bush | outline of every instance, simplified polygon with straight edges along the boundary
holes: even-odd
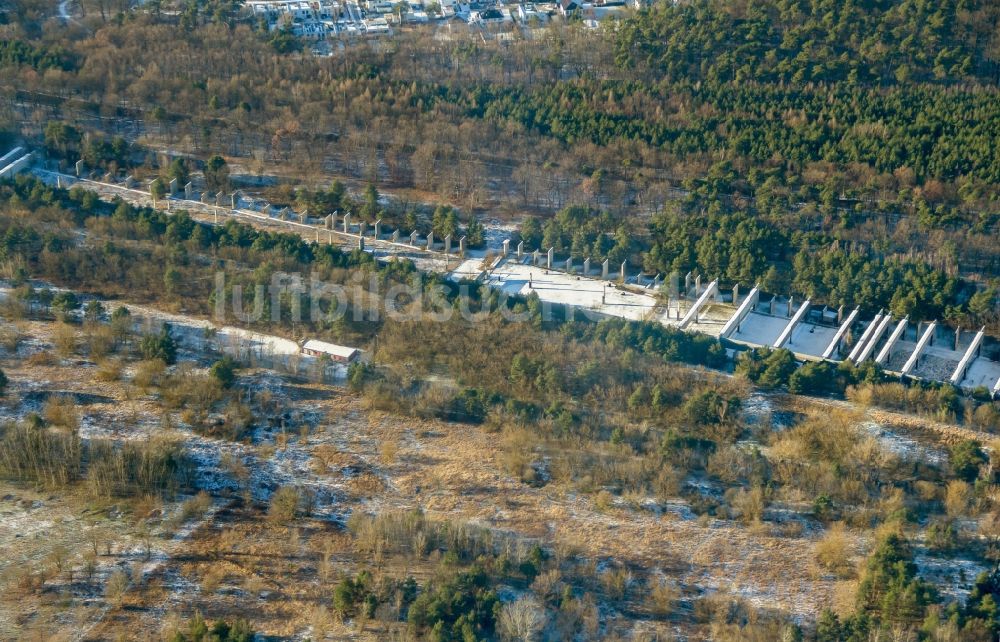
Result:
[[[952,518],[958,518],[964,516],[969,509],[973,498],[973,490],[969,483],[961,480],[953,480],[948,483],[946,488],[944,504],[948,516]]]
[[[268,514],[269,519],[281,523],[286,523],[295,519],[299,513],[299,506],[301,499],[301,495],[298,489],[290,486],[283,486],[275,490],[270,499]]]
[[[494,613],[499,602],[489,585],[489,577],[481,568],[475,566],[468,571],[438,582],[415,599],[409,610],[408,622],[421,635],[429,633],[433,639],[481,639],[492,635],[495,625]]]
[[[137,366],[133,381],[135,385],[144,390],[154,386],[159,385],[166,370],[166,363],[160,359],[153,359],[140,362]]]
[[[663,618],[668,616],[672,613],[681,594],[680,590],[676,585],[665,580],[660,580],[653,583],[650,587],[646,599],[646,604],[650,611],[654,616]]]
[[[169,642],[249,642],[255,639],[255,633],[247,620],[238,619],[231,624],[221,620],[217,621],[210,627],[200,614],[196,613],[185,629],[174,631]]]
[[[769,476],[769,468],[767,458],[763,456],[759,448],[739,445],[728,445],[721,448],[709,456],[706,468],[707,472],[727,484],[737,484],[746,483],[759,485],[766,482]]]
[[[176,363],[177,349],[177,345],[172,336],[169,324],[164,324],[158,334],[144,336],[140,342],[140,350],[145,360],[160,360],[169,365]]]
[[[854,568],[850,561],[850,541],[843,524],[837,523],[832,526],[816,544],[814,550],[817,562],[822,568],[841,578],[847,578],[853,576]]]
[[[740,401],[738,397],[724,397],[714,390],[707,390],[691,396],[684,405],[684,412],[690,422],[696,425],[703,425],[722,424],[735,420],[740,407]]]
[[[25,335],[19,327],[13,324],[4,324],[0,326],[0,344],[10,355],[15,355],[18,349],[25,337]]]
[[[938,553],[949,554],[955,551],[958,546],[958,538],[955,526],[954,521],[945,519],[938,519],[931,522],[928,526],[926,532],[925,539],[928,549]]]
[[[765,388],[776,388],[788,384],[791,376],[796,371],[797,365],[793,353],[784,348],[775,350],[768,348],[761,348],[742,352],[736,359],[736,372],[745,376],[753,382]]]
[[[498,629],[505,640],[509,640],[529,642],[535,640],[545,623],[545,610],[534,597],[524,597],[504,605],[500,610],[497,625]]]
[[[62,428],[72,433],[77,431],[79,427],[79,417],[77,411],[76,405],[72,397],[66,396],[52,396],[46,401],[42,411],[42,415],[48,425]]]
[[[129,585],[129,579],[125,572],[119,569],[114,571],[109,577],[105,585],[105,595],[113,604],[120,604],[123,599]]]
[[[764,487],[756,486],[748,490],[740,488],[728,490],[725,495],[733,517],[739,518],[745,523],[749,524],[761,521],[768,501]]]
[[[180,515],[181,520],[185,521],[195,517],[200,517],[206,513],[212,506],[212,498],[208,493],[203,490],[198,492],[195,496],[186,500],[181,504]]]
[[[836,506],[832,499],[827,494],[821,494],[813,501],[812,511],[813,515],[817,520],[825,522],[835,518],[837,514]]]
[[[122,362],[116,359],[106,359],[98,362],[95,377],[98,381],[105,382],[111,382],[116,381],[120,378],[122,370]]]
[[[957,478],[971,483],[979,476],[980,466],[990,461],[977,440],[967,440],[952,446],[949,450],[949,462],[953,473]]]
[[[441,418],[450,421],[473,423],[482,423],[486,418],[490,406],[495,401],[492,395],[484,391],[473,388],[466,388],[451,399],[442,410],[440,414]]]
[[[226,356],[212,364],[209,374],[218,381],[222,388],[226,389],[231,388],[235,381],[236,377],[236,371],[238,364],[230,356]]]
[[[77,347],[77,333],[70,325],[61,322],[56,324],[52,331],[52,338],[57,354],[64,358],[70,357],[75,351]]]

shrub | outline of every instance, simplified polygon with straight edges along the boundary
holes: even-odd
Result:
[[[928,526],[926,531],[925,540],[928,548],[932,551],[947,554],[954,552],[958,546],[958,538],[954,522],[946,519],[938,519],[931,522]]]
[[[212,505],[212,498],[208,493],[203,490],[198,492],[195,496],[185,500],[181,505],[180,514],[181,520],[186,520],[204,515]]]
[[[724,397],[714,390],[706,390],[691,396],[684,405],[684,411],[689,421],[696,425],[723,424],[734,420],[738,413],[740,406],[740,401],[738,397]]]
[[[168,365],[176,363],[177,349],[177,345],[172,336],[169,324],[164,324],[158,334],[152,334],[144,336],[140,342],[140,350],[144,359],[149,360],[159,359]]]
[[[70,356],[75,352],[77,339],[76,332],[72,327],[65,323],[57,323],[52,331],[52,338],[57,354],[65,359]]]
[[[286,523],[295,519],[299,512],[299,504],[301,499],[301,495],[298,489],[290,486],[283,486],[275,490],[270,499],[268,511],[268,517],[272,520],[281,523]]]
[[[980,466],[988,462],[988,458],[978,442],[974,440],[965,440],[949,448],[949,462],[953,473],[957,478],[971,483],[979,476]]]
[[[236,377],[236,370],[238,366],[234,359],[227,355],[214,363],[211,367],[209,372],[210,376],[217,380],[223,389],[231,388],[235,381]]]
[[[944,502],[946,511],[949,517],[956,518],[964,516],[969,509],[973,496],[973,489],[967,482],[960,480],[953,480],[946,486],[945,498]]]
[[[48,399],[45,404],[42,411],[42,416],[49,425],[63,428],[71,432],[75,432],[79,426],[79,418],[74,400],[68,396],[53,396]]]
[[[729,489],[726,493],[726,499],[729,504],[732,515],[748,524],[761,521],[768,501],[763,487],[757,486],[749,490],[741,489]]]
[[[135,385],[144,390],[159,384],[166,369],[166,363],[160,359],[153,359],[140,362],[137,367],[133,380]]]
[[[668,617],[673,611],[676,604],[680,597],[680,589],[673,583],[661,579],[660,581],[653,582],[649,589],[646,599],[646,606],[655,617]]]
[[[415,599],[409,610],[408,622],[420,634],[431,633],[435,639],[481,639],[492,634],[495,626],[494,613],[499,600],[490,588],[489,576],[479,567],[475,566],[468,571],[460,573],[453,577],[438,581]]]
[[[196,613],[186,627],[174,631],[169,638],[169,642],[250,642],[255,639],[255,633],[247,620],[238,619],[231,624],[221,620],[217,621],[210,627],[200,614]]]
[[[88,325],[85,330],[85,339],[87,346],[90,359],[96,361],[100,361],[110,353],[115,348],[115,341],[114,332],[112,328],[108,326],[100,325],[96,326]]]
[[[832,499],[827,494],[822,494],[815,498],[812,507],[812,511],[813,515],[817,520],[825,522],[835,518],[837,514],[836,506]]]
[[[737,445],[728,445],[709,455],[706,471],[727,484],[749,483],[758,485],[766,482],[769,476],[768,462],[757,447],[745,447]]]
[[[119,605],[122,601],[129,585],[129,579],[125,572],[119,569],[114,571],[109,577],[105,585],[105,596],[114,604]]]
[[[0,344],[6,351],[12,355],[16,353],[25,335],[17,325],[11,324],[0,325]]]
[[[815,545],[814,552],[818,564],[824,569],[841,578],[847,578],[853,576],[854,570],[850,560],[850,541],[842,522],[833,525]]]
[[[98,363],[95,377],[98,381],[105,382],[111,382],[116,381],[120,378],[122,370],[122,365],[121,361],[114,359],[104,359]]]

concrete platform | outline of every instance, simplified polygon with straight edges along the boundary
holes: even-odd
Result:
[[[618,288],[614,282],[594,279],[519,263],[508,259],[496,267],[487,279],[488,284],[510,294],[527,296],[534,291],[542,302],[573,306],[607,316],[616,316],[633,320],[660,319],[662,313],[657,308],[658,300],[655,296],[625,291]]]
[[[773,344],[790,320],[784,317],[772,316],[755,311],[751,311],[742,323],[740,329],[734,332],[730,337],[732,341],[758,346],[769,346]]]
[[[820,358],[837,333],[838,327],[822,326],[810,323],[800,323],[794,330],[789,340],[784,347],[796,354]]]
[[[1000,379],[1000,363],[980,357],[972,362],[967,371],[965,379],[961,382],[961,386],[968,388],[984,387],[991,391]]]
[[[475,279],[479,277],[488,266],[483,257],[475,257],[462,260],[457,267],[448,274],[448,278],[453,281],[458,281],[464,279]]]
[[[688,326],[688,330],[698,332],[715,337],[719,336],[724,325],[735,312],[736,308],[730,303],[720,303],[710,302],[704,306],[699,315],[699,319]],[[669,325],[677,325],[677,322],[672,320]]]
[[[615,280],[605,280],[533,266],[529,255],[519,260],[511,256],[499,263],[487,276],[486,283],[509,294],[526,296],[534,292],[543,302],[572,306],[599,316],[615,316],[633,320],[649,320],[676,327],[694,303],[694,298],[667,301],[651,289],[640,289],[633,285],[625,288]],[[777,299],[772,316],[770,301],[758,302],[728,339],[752,347],[772,346],[790,323],[788,299]],[[837,334],[836,315],[811,312],[793,330],[785,346],[801,359],[820,359]],[[911,376],[927,380],[948,381],[962,359],[968,342],[960,342],[960,350],[954,350],[953,331],[938,330],[936,343],[925,347]],[[687,330],[717,337],[737,309],[731,302],[708,301]],[[971,363],[960,386],[969,389],[982,386],[992,391],[1000,377],[1000,362],[980,356]],[[916,348],[921,327],[911,325],[905,329],[893,346],[883,366],[889,372],[901,372]],[[470,257],[457,262],[451,278],[472,278],[486,267],[482,258]],[[883,336],[868,356],[873,359],[887,339]]]

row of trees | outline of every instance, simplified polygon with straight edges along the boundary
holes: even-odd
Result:
[[[431,231],[438,240],[450,235],[456,240],[465,235],[468,248],[479,248],[485,246],[485,228],[477,216],[473,214],[464,216],[454,207],[447,205],[432,207],[384,198],[374,183],[367,184],[360,199],[351,197],[342,181],[334,180],[327,189],[295,188],[289,184],[266,190],[266,194],[275,206],[294,206],[297,211],[307,211],[314,216],[324,216],[336,212],[341,216],[349,212],[355,222],[362,221],[370,225],[380,219],[385,227],[397,228],[406,233],[417,230],[424,235]]]

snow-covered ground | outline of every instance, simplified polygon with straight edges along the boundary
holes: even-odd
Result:
[[[621,317],[636,320],[655,319],[665,321],[665,310],[658,307],[658,300],[651,294],[641,294],[625,290],[610,282],[546,269],[508,259],[493,269],[487,279],[488,284],[510,295],[526,296],[535,292],[541,301],[556,304],[573,306],[602,315]]]
[[[670,326],[679,326],[681,319],[694,301],[661,298],[648,277],[629,275],[625,285],[619,281],[596,278],[599,267],[591,267],[589,275],[567,272],[534,265],[529,255],[519,258],[511,255],[493,263],[493,267],[486,271],[485,283],[509,295],[527,296],[535,293],[543,303],[574,307],[599,319],[605,317],[618,317],[633,320],[653,321]],[[688,326],[689,331],[718,336],[724,324],[735,311],[732,305],[709,300],[701,309],[697,319]],[[469,259],[452,273],[453,277],[472,278],[473,273],[479,274],[481,261]],[[573,268],[580,271],[583,265],[578,262]]]
[[[771,346],[777,340],[783,329],[787,326],[789,319],[781,317],[775,317],[754,311],[749,313],[740,325],[740,329],[731,335],[732,340],[754,345],[762,345]]]
[[[143,333],[157,332],[164,323],[170,325],[172,335],[181,347],[200,353],[215,351],[230,355],[239,360],[252,364],[275,368],[291,374],[315,373],[318,366],[318,359],[302,353],[300,347],[295,341],[275,335],[264,334],[233,326],[217,326],[210,321],[180,314],[174,314],[138,304],[124,303],[132,317],[134,330]],[[324,380],[329,381],[341,380],[346,377],[347,367],[341,364],[327,364],[324,373]],[[0,299],[5,299],[12,290],[10,284],[4,283],[0,285]],[[45,283],[35,283],[36,287],[50,288],[55,291],[63,290]],[[117,307],[118,303],[105,302],[107,306]],[[85,302],[89,297],[82,297]]]
[[[923,462],[937,466],[943,465],[947,460],[947,454],[941,450],[927,445],[899,432],[894,431],[879,423],[872,421],[867,421],[860,424],[859,428],[865,433],[870,435],[876,439],[884,450],[904,460],[918,462]]]
[[[976,579],[980,573],[991,570],[988,565],[967,559],[934,557],[918,551],[913,558],[919,573],[924,579],[932,582],[941,594],[945,601],[955,601],[962,602],[967,598]]]
[[[481,276],[488,265],[484,257],[477,256],[463,260],[457,267],[448,274],[448,278],[452,280],[457,281],[466,279],[473,280],[477,279]]]

